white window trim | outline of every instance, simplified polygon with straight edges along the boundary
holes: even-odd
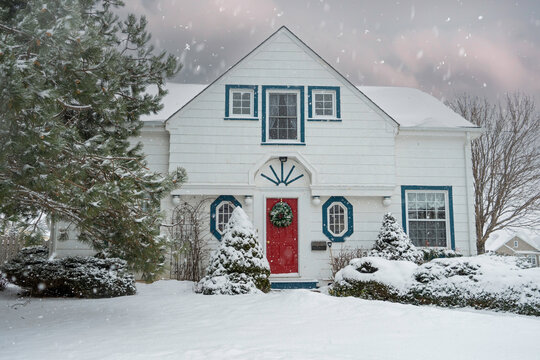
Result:
[[[327,224],[328,232],[334,236],[337,237],[343,236],[348,230],[348,209],[343,203],[339,201],[335,201],[330,204],[327,209]],[[330,212],[331,208],[335,205],[337,205],[340,207],[344,210],[344,230],[337,234],[333,232],[330,228]]]
[[[407,228],[407,232],[410,233],[410,223],[408,213],[408,193],[443,193],[445,200],[445,218],[446,226],[445,224],[446,232],[446,246],[415,246],[420,248],[433,249],[451,249],[450,215],[448,191],[444,190],[405,190],[405,212]],[[443,219],[420,219],[420,221],[440,221]],[[412,219],[412,221],[419,220],[417,219]]]
[[[230,89],[229,90],[229,118],[254,118],[254,91],[253,89],[245,88],[232,88]],[[240,94],[245,93],[249,93],[251,94],[250,99],[250,113],[248,114],[234,114],[233,101],[233,95],[235,92]]]
[[[317,89],[314,89],[312,90],[311,101],[311,110],[312,118],[315,119],[337,119],[337,113],[336,115],[337,108],[336,90]],[[333,94],[332,99],[333,97],[332,104],[332,115],[318,115],[316,114],[315,103],[315,99],[317,94]]]
[[[216,219],[215,226],[216,230],[220,235],[224,235],[225,225],[222,232],[219,227],[220,223],[219,222],[219,214],[220,210],[223,206],[228,204],[229,205],[233,208],[233,211],[236,207],[235,204],[230,201],[222,201],[216,208],[215,213],[214,215]]]
[[[300,131],[301,123],[301,109],[300,107],[302,99],[300,99],[301,95],[300,90],[292,89],[268,89],[265,94],[266,98],[266,125],[266,143],[302,143],[301,138],[301,129]],[[284,94],[288,94],[293,93],[297,95],[297,134],[296,139],[271,139],[270,136],[270,99],[270,94],[275,94],[277,93]]]

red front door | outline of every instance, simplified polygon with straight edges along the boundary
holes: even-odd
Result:
[[[266,202],[266,248],[267,258],[270,264],[271,272],[273,274],[298,273],[298,199],[291,199],[269,198]],[[293,219],[291,224],[286,227],[277,227],[273,225],[270,219],[270,212],[275,204],[282,201],[289,205],[293,214]]]

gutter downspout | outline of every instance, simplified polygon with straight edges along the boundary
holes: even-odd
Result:
[[[466,182],[466,197],[468,225],[469,241],[469,255],[477,255],[475,222],[474,207],[473,198],[470,194],[474,194],[474,186],[472,176],[472,168],[471,137],[470,132],[466,132],[466,141],[464,147],[465,166]]]

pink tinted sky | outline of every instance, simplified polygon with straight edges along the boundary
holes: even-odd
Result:
[[[147,17],[155,46],[177,55],[185,66],[174,81],[189,83],[209,83],[282,25],[289,28],[352,82],[359,85],[392,86],[410,86],[426,91],[441,99],[450,99],[465,92],[495,100],[507,92],[521,91],[532,96],[540,103],[540,1],[409,1],[365,1],[277,0],[209,0],[187,1],[159,0],[129,0],[121,13],[130,12]]]

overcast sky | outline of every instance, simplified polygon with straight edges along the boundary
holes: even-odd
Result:
[[[540,0],[520,1],[452,1],[396,1],[244,0],[181,0],[127,0],[123,13],[130,12],[140,15],[146,15],[156,48],[168,50],[180,58],[185,66],[174,81],[188,83],[207,83],[211,82],[281,26],[285,25],[339,71],[357,85],[392,86],[406,86],[418,88],[442,99],[449,99],[464,92],[495,100],[504,93],[519,90],[533,96],[540,106]]]

